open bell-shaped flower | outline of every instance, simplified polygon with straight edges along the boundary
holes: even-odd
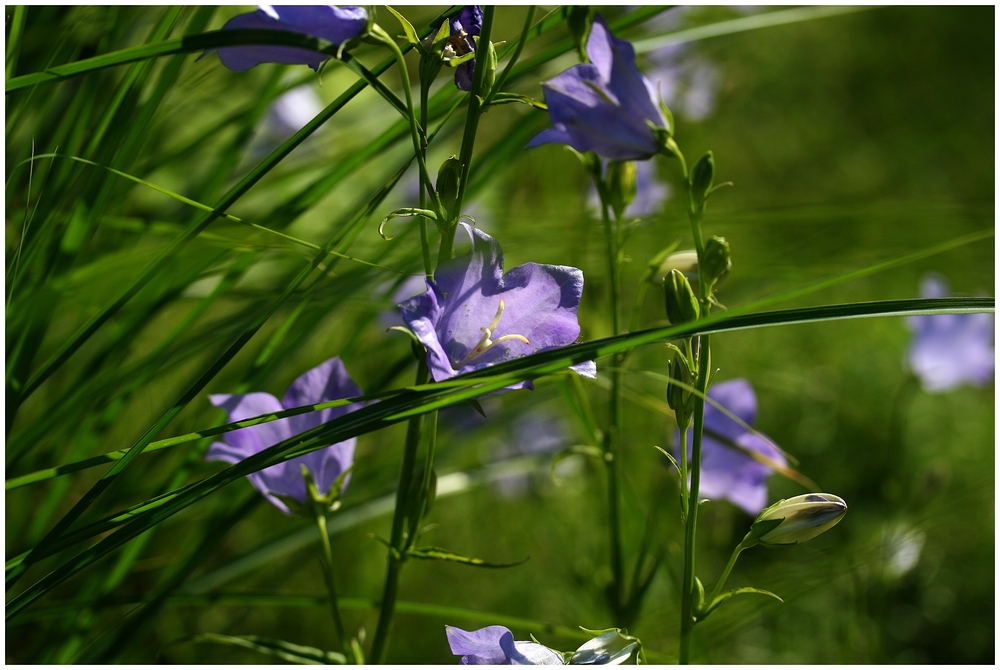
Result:
[[[433,280],[427,279],[428,291],[399,304],[403,320],[427,350],[427,363],[433,379],[438,381],[519,357],[572,344],[581,333],[577,315],[583,288],[583,272],[573,267],[526,263],[504,273],[502,249],[495,239],[479,230],[462,223],[472,242],[471,252],[442,263],[437,269]],[[596,364],[589,361],[572,366],[580,375],[596,377]],[[508,389],[533,388],[531,380],[512,384]]]
[[[223,30],[242,29],[264,29],[297,32],[322,39],[338,45],[360,37],[369,30],[369,15],[365,8],[358,6],[342,6],[319,5],[299,6],[259,5],[256,11],[239,15],[231,19],[223,26]],[[245,45],[247,46],[219,48],[219,57],[224,66],[233,71],[244,71],[262,63],[305,64],[318,72],[319,67],[329,56],[308,50],[291,47],[268,45]]]
[[[465,665],[564,665],[562,654],[535,642],[515,641],[510,630],[503,626],[489,626],[473,631],[467,631],[451,626],[446,626],[446,633],[452,653],[462,657],[458,664]]]
[[[548,143],[566,144],[580,152],[592,151],[603,157],[614,160],[645,160],[661,150],[663,134],[668,132],[668,122],[660,106],[659,96],[653,84],[636,69],[634,49],[629,42],[615,38],[600,15],[594,18],[587,43],[587,54],[590,62],[579,64],[543,83],[552,128],[543,131],[528,143],[529,148]]]
[[[308,499],[307,483],[301,468],[306,468],[320,495],[335,499],[348,484],[349,474],[343,477],[341,491],[330,490],[353,463],[356,437],[344,441],[269,467],[247,476],[251,483],[276,507],[287,514],[293,513],[288,504],[306,503]],[[363,395],[361,391],[351,379],[339,357],[334,357],[301,375],[291,384],[281,401],[268,393],[218,394],[208,397],[213,404],[227,411],[229,423],[260,415],[313,404]],[[206,460],[236,463],[307,430],[328,422],[361,407],[359,403],[292,416],[240,429],[225,434],[225,442],[214,442],[207,451]]]

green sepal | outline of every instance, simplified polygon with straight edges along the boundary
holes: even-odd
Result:
[[[617,219],[621,219],[626,208],[634,201],[636,194],[636,177],[637,169],[635,161],[609,161],[607,170],[606,185],[610,205]]]
[[[475,51],[470,51],[469,53],[446,59],[442,62],[446,65],[453,68],[466,62],[473,60],[475,57]]]
[[[623,633],[621,629],[615,628],[600,630],[589,630],[580,628],[589,634],[594,635],[592,639],[580,646],[570,657],[569,664],[595,664],[608,665],[637,664],[640,656],[642,644],[639,638]]]
[[[691,170],[690,181],[691,192],[695,201],[699,206],[703,206],[714,184],[715,171],[714,156],[713,152],[709,151],[702,155]]]
[[[530,557],[511,563],[494,563],[485,561],[482,559],[471,557],[438,547],[419,547],[408,550],[407,555],[411,557],[426,560],[441,560],[459,563],[475,567],[490,568],[506,568],[518,566],[526,562]]]
[[[742,544],[749,548],[758,544],[758,540],[765,535],[779,526],[784,520],[784,518],[778,518],[767,520],[755,520],[752,525],[750,530],[742,541]],[[761,512],[761,514],[778,504],[785,501],[781,500]]]
[[[465,401],[476,410],[483,418],[488,418],[480,402],[476,399],[470,399]]]
[[[388,236],[384,234],[384,227],[390,219],[409,217],[423,217],[438,221],[436,214],[431,210],[409,207],[403,207],[395,210],[389,213],[381,222],[378,228],[378,233],[384,240],[389,241],[393,239],[393,236]]]
[[[704,586],[699,578],[695,575],[694,594],[693,592],[694,600],[694,611],[697,613],[702,611],[705,603],[705,590]]]
[[[555,456],[550,464],[549,473],[550,479],[557,487],[560,483],[556,476],[556,469],[559,463],[571,456],[576,455],[582,455],[591,457],[599,460],[603,460],[605,456],[604,451],[597,447],[590,445],[574,445],[560,450]]]
[[[280,640],[253,635],[235,636],[212,633],[206,633],[194,636],[191,640],[197,643],[214,643],[245,648],[295,664],[346,664],[348,659],[342,654]]]
[[[493,96],[490,102],[491,105],[496,105],[514,103],[518,103],[525,104],[544,111],[548,110],[547,105],[543,102],[526,95],[511,93],[499,92]]]
[[[411,330],[404,326],[392,326],[387,329],[387,332],[391,331],[395,331],[403,333],[410,337],[413,342],[422,348],[423,346],[416,334]]]
[[[399,21],[405,34],[405,38],[407,42],[416,46],[420,49],[424,49],[415,29],[409,21],[398,12],[390,6],[385,6],[388,11]]]

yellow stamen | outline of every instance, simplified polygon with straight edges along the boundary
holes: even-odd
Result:
[[[492,321],[488,327],[481,328],[484,334],[475,347],[471,349],[465,358],[457,364],[456,369],[460,369],[473,360],[495,346],[504,342],[515,340],[526,344],[530,344],[529,340],[522,335],[516,334],[511,334],[502,336],[495,340],[491,339],[493,332],[497,329],[499,322],[504,310],[504,300],[500,299],[497,311]]]

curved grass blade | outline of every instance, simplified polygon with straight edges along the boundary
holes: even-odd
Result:
[[[272,657],[297,664],[323,665],[330,664],[346,665],[346,657],[342,654],[270,638],[253,635],[241,636],[235,636],[212,633],[207,633],[193,636],[190,641],[197,643],[213,643],[240,647],[253,650]]]

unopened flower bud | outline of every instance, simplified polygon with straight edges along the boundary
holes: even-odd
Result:
[[[844,500],[835,495],[823,493],[810,493],[778,502],[762,511],[751,526],[750,532],[744,542],[769,546],[793,545],[810,540],[836,525],[843,518],[847,511],[847,506]]]
[[[713,153],[709,151],[701,157],[695,165],[690,176],[691,188],[692,195],[696,203],[702,205],[707,197],[714,183],[715,170]]]
[[[634,201],[636,194],[636,179],[637,167],[634,161],[611,161],[608,165],[607,182],[610,204],[617,218],[621,218],[626,208]]]
[[[700,310],[698,301],[686,277],[679,271],[675,269],[670,271],[665,278],[664,282],[665,302],[667,317],[671,324],[676,325],[699,319]]]
[[[477,64],[477,67],[485,67],[480,95],[484,97],[492,90],[496,77],[496,71],[498,63],[498,57],[493,43],[489,42],[486,46],[486,55],[483,64]]]
[[[732,266],[729,243],[723,237],[713,236],[707,240],[704,250],[704,264],[705,280],[708,286],[711,287],[730,272]]]
[[[693,396],[690,389],[693,385],[693,379],[687,363],[680,354],[674,354],[670,369],[670,376],[671,382],[667,388],[666,397],[668,405],[674,412],[679,426],[682,430],[687,428],[688,421],[693,410]],[[675,381],[681,384],[672,383]]]
[[[436,190],[443,206],[450,212],[457,199],[462,169],[461,161],[454,155],[444,161],[438,171],[436,182]]]

